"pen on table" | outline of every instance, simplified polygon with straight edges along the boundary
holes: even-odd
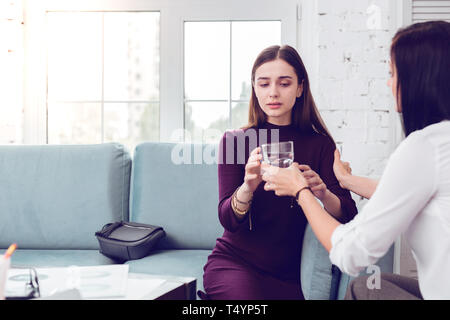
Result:
[[[14,244],[11,244],[4,255],[4,259],[6,259],[10,258],[10,257],[16,249],[17,248],[17,244],[16,243],[12,243]]]

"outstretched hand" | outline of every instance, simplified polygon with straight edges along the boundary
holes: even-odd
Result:
[[[334,153],[334,158],[333,169],[337,179],[338,179],[339,183],[342,188],[345,188],[344,183],[345,179],[350,176],[351,176],[352,170],[349,163],[347,162],[342,162],[340,158],[340,153],[337,148]]]
[[[318,174],[307,165],[299,165],[299,169],[303,172],[303,176],[304,176],[311,190],[315,197],[322,201],[326,195],[327,191],[328,190],[326,185]]]

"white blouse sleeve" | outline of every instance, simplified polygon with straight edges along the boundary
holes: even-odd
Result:
[[[352,276],[356,276],[366,267],[375,263],[379,259],[384,256],[398,236],[406,230],[414,218],[425,206],[436,189],[436,157],[433,145],[420,135],[413,133],[399,145],[397,149],[391,156],[384,172],[372,197],[366,204],[363,209],[352,221],[336,228],[331,237],[332,247],[330,251],[330,260],[344,272]]]

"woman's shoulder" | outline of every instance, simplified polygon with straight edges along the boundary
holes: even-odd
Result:
[[[436,152],[435,146],[430,139],[429,130],[422,129],[415,131],[410,134],[403,140],[399,144],[389,158],[389,161],[399,161],[402,163],[420,163],[419,159],[426,158],[433,159]],[[414,158],[414,161],[409,161]]]
[[[332,138],[324,134],[315,131],[312,131],[308,132],[301,132],[300,135],[302,138],[308,140],[316,146],[331,146],[335,147],[335,143]]]
[[[412,140],[413,143],[420,143],[420,141],[427,141],[437,147],[444,145],[448,146],[450,142],[450,120],[446,120],[440,122],[429,125],[423,129],[412,132],[405,140]]]
[[[432,143],[436,137],[449,137],[450,135],[442,135],[446,129],[449,134],[450,132],[450,125],[449,127],[450,122],[445,123],[447,124],[443,123],[430,125],[422,129],[414,131],[407,136],[399,145],[397,149],[414,148],[424,144]]]

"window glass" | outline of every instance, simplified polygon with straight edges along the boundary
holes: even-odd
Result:
[[[102,97],[102,13],[89,12],[87,13],[59,13],[49,12],[48,18],[48,99],[54,101],[78,101],[82,100],[93,101],[100,101]]]
[[[227,100],[229,95],[230,42],[230,27],[229,22],[185,22],[185,100]]]
[[[101,131],[102,123],[102,112],[100,103],[48,103],[48,144],[86,144],[101,143],[102,141]]]
[[[218,143],[218,140],[223,133],[228,128],[229,122],[229,108],[227,102],[190,102],[185,105],[185,110],[186,114],[185,121],[185,128],[188,135],[184,137],[186,141],[197,142],[201,141],[211,143]]]
[[[274,45],[279,45],[281,40],[281,25],[280,21],[253,21],[249,22],[233,22],[232,25],[232,75],[232,100],[249,100],[251,93],[251,70],[254,62],[258,54],[267,47]]]
[[[159,103],[105,103],[104,108],[104,142],[110,142],[119,141],[128,147],[132,152],[137,144],[144,141],[159,141]]]
[[[136,101],[159,101],[159,13],[146,12],[142,13],[120,13],[107,13],[104,17],[104,97],[106,101],[116,100],[125,101],[131,100]]]
[[[48,142],[69,144],[82,143],[99,143],[111,141],[125,144],[132,152],[136,144],[145,141],[159,141],[159,67],[160,59],[159,50],[160,16],[159,12],[48,12],[48,19]]]
[[[197,142],[218,142],[209,137],[207,141],[203,133],[209,131],[219,131],[223,133],[226,129],[239,128],[247,124],[249,99],[251,95],[251,72],[252,66],[258,54],[265,48],[272,45],[279,45],[281,41],[281,21],[227,21],[223,22],[185,22],[185,128],[190,134],[192,139]]]

